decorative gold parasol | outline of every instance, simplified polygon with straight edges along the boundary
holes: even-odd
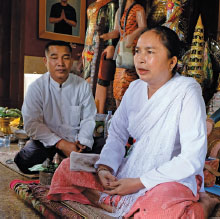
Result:
[[[184,72],[182,73],[184,74],[191,77],[195,78],[201,85],[205,77],[204,75],[203,68],[203,62],[204,40],[204,28],[202,23],[201,16],[199,16],[195,30],[193,36],[192,45],[191,43],[190,53],[189,53],[187,58],[188,62]]]

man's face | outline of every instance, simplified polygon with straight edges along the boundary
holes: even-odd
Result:
[[[48,51],[44,60],[45,65],[50,73],[51,77],[57,82],[60,84],[61,84],[66,81],[69,75],[70,70],[72,66],[72,60],[70,51],[68,47],[64,46],[57,46],[53,45],[49,47],[49,51]]]

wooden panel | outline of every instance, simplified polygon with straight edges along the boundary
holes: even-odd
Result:
[[[8,83],[10,79],[10,66],[9,62],[10,58],[10,40],[9,40],[11,32],[10,29],[11,16],[10,11],[11,5],[11,1],[1,1],[0,14],[1,33],[0,36],[0,55],[1,53],[0,60],[0,104],[1,106],[3,101],[6,104],[8,104],[9,98],[9,83]]]
[[[217,40],[220,41],[220,2],[219,4],[218,17],[218,29]]]
[[[23,73],[24,65],[24,39],[23,35],[24,31],[24,25],[25,3],[24,5],[25,0],[9,0],[5,1],[1,1],[1,5],[0,22],[1,26],[0,43],[0,98],[0,106],[17,107],[21,107],[23,100],[23,89],[24,77]]]

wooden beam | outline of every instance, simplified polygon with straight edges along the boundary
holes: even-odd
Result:
[[[24,69],[24,40],[23,33],[24,35],[25,7],[25,0],[8,0],[6,1],[1,1],[0,16],[0,26],[1,24],[0,33],[0,106],[16,107],[19,108],[21,107],[23,100]]]

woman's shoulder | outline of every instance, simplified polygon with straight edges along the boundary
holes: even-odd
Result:
[[[193,77],[189,77],[177,74],[176,74],[174,78],[176,80],[173,80],[177,83],[181,83],[180,84],[191,86],[190,85],[196,86],[200,86],[200,85]]]

